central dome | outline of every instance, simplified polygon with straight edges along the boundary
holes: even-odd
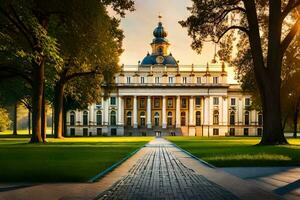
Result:
[[[154,37],[159,38],[165,38],[167,35],[167,33],[162,25],[161,21],[160,23],[159,21],[158,25],[159,26],[155,28],[153,32]]]

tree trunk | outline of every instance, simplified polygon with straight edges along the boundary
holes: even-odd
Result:
[[[54,103],[54,130],[55,138],[63,138],[63,107],[64,89],[64,85],[62,82],[58,81],[55,86]]]
[[[44,143],[46,142],[46,138],[47,124],[47,109],[45,103],[45,93],[44,95],[43,93],[42,105],[42,112],[41,127],[41,133],[42,139]],[[44,93],[45,90],[43,90],[43,92]]]
[[[30,136],[31,132],[31,122],[32,124],[31,119],[31,112],[29,108],[28,111],[28,132]]]
[[[64,107],[63,105],[63,136],[66,136],[67,131],[67,127],[66,123],[67,119],[66,120],[67,116],[66,104],[66,100],[64,97],[63,103]]]
[[[295,107],[293,118],[293,134],[294,138],[297,138],[297,134],[298,126],[297,127],[298,123],[298,119],[300,108],[299,109],[300,105],[300,97],[298,97]]]
[[[17,101],[14,105],[14,118],[13,122],[14,120],[13,125],[13,135],[17,135],[17,110],[18,106]]]
[[[36,68],[34,72],[33,77],[35,81],[32,88],[32,133],[30,143],[37,143],[42,142],[41,129],[42,109],[43,94],[44,72],[44,58],[40,65],[35,66]]]

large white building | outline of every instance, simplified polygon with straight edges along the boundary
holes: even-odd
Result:
[[[88,110],[79,110],[69,111],[67,115],[67,135],[74,136],[117,135],[169,135],[174,134],[188,136],[228,136],[243,135],[248,136],[261,135],[262,131],[262,114],[255,110],[250,110],[251,96],[242,92],[240,86],[236,84],[229,84],[227,80],[227,74],[224,63],[215,63],[202,66],[198,65],[185,66],[179,65],[177,60],[168,51],[170,44],[166,38],[167,34],[160,21],[153,32],[154,38],[151,44],[152,50],[151,54],[148,53],[141,63],[136,66],[123,66],[121,72],[116,75],[116,90],[112,93],[108,99],[89,106]]]

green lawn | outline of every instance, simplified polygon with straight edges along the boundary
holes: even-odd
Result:
[[[48,144],[28,144],[29,138],[10,138],[0,137],[0,182],[75,182],[88,181],[89,179],[118,161],[136,149],[142,146],[152,139],[152,137],[107,137],[77,138],[67,138],[59,140],[58,139],[48,138]]]
[[[215,166],[220,167],[266,166],[300,166],[300,139],[289,139],[289,143],[292,145],[272,146],[254,146],[259,142],[260,138],[244,137],[216,137],[212,138],[202,137],[167,137],[167,139],[173,142],[182,148],[188,151],[194,155],[202,159]]]

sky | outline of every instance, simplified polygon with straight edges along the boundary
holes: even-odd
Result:
[[[121,28],[123,29],[125,37],[123,44],[124,51],[120,59],[121,64],[130,65],[137,65],[146,55],[148,51],[151,53],[151,48],[150,44],[153,38],[153,31],[156,26],[157,28],[158,20],[158,16],[161,15],[164,28],[167,30],[168,34],[167,38],[171,44],[169,50],[175,58],[175,59],[180,61],[179,65],[189,65],[193,64],[197,65],[201,65],[205,64],[213,59],[215,45],[210,43],[206,43],[200,55],[193,50],[191,48],[192,39],[188,36],[186,28],[182,28],[178,21],[186,19],[189,15],[187,7],[192,5],[192,1],[188,0],[135,0],[135,12],[128,12],[125,17],[121,19]],[[227,69],[230,75],[229,80],[233,81],[233,69]]]

